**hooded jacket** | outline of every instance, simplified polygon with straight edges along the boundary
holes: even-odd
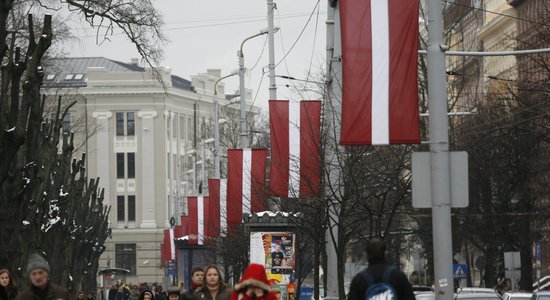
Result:
[[[277,296],[271,287],[267,278],[265,270],[263,266],[259,264],[250,264],[245,271],[239,282],[235,286],[231,296],[230,300],[250,300],[254,299],[261,300],[278,300]],[[254,288],[261,288],[264,292],[263,296],[257,298],[254,294],[250,296],[246,293],[247,289],[251,287]]]

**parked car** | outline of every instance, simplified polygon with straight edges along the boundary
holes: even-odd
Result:
[[[435,296],[434,292],[416,292],[415,290],[415,299],[418,300],[435,300]]]
[[[480,292],[473,292],[467,293],[469,292],[464,292],[462,293],[456,294],[454,298],[456,300],[501,300],[501,298],[499,294],[495,292],[488,293]]]
[[[416,285],[412,285],[412,289],[415,294],[423,292],[433,292],[433,288],[430,286],[424,286]]]
[[[535,291],[532,295],[531,300],[550,300],[550,291]]]
[[[532,297],[532,293],[522,292],[507,292],[502,295],[502,299],[505,300],[528,300]]]
[[[496,293],[494,289],[490,288],[476,287],[462,287],[457,289],[457,294],[466,293]]]

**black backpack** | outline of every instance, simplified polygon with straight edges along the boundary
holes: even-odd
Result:
[[[367,281],[368,287],[365,293],[364,298],[366,300],[397,300],[397,294],[394,287],[389,283],[390,281],[391,273],[396,269],[393,267],[387,266],[382,276],[382,281],[375,283],[376,281],[374,277],[369,273],[365,270],[360,273],[365,279]]]

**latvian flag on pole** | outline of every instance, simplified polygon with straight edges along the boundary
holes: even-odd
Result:
[[[208,196],[195,196],[193,197],[188,197],[188,228],[189,244],[203,245],[205,238],[205,223],[207,223],[206,217],[208,216]]]
[[[253,213],[265,210],[265,176],[267,153],[267,149],[254,149],[247,148],[243,149],[228,149],[228,168],[227,191],[227,224],[229,231],[233,227],[242,223],[243,213]]]
[[[320,185],[320,127],[321,101],[305,101],[269,100],[271,148],[270,185],[271,193],[277,196],[292,198],[308,198],[318,196]]]
[[[419,0],[364,0],[360,1],[339,0],[340,14],[343,70],[342,119],[340,143],[344,145],[389,144],[420,144],[417,79],[417,72],[419,25],[418,19],[419,7]]]
[[[226,236],[227,230],[227,179],[209,179],[208,182],[209,195],[210,207],[210,222],[211,230],[212,237],[222,236]]]

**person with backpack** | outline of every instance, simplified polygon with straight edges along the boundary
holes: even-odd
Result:
[[[387,252],[385,243],[382,239],[376,238],[372,238],[368,243],[366,247],[366,251],[368,262],[368,267],[361,272],[355,275],[351,282],[347,300],[377,299],[414,300],[415,298],[412,288],[405,274],[396,268],[390,265],[386,261]]]

